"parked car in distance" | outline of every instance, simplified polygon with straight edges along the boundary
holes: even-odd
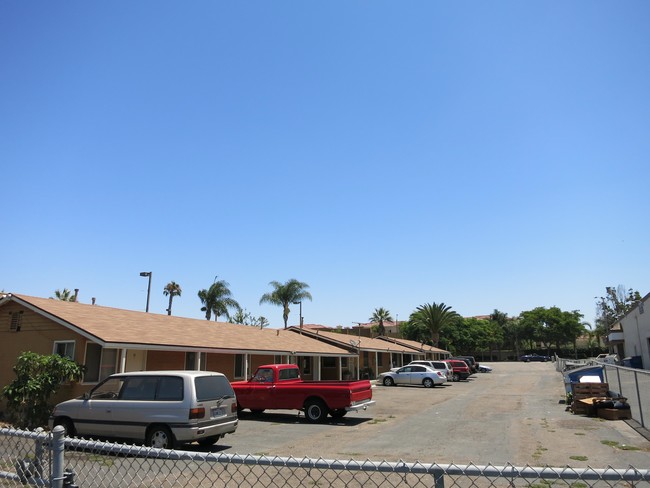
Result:
[[[472,356],[458,356],[458,358],[469,361],[469,365],[471,372],[475,373],[479,372],[478,367],[479,369],[479,362]]]
[[[414,365],[418,364],[427,366],[434,370],[438,370],[443,372],[445,376],[446,381],[451,381],[453,374],[453,370],[450,364],[442,360],[413,360],[406,366]],[[395,371],[400,368],[391,368],[391,371]]]
[[[452,380],[455,382],[468,379],[471,374],[468,364],[466,362],[459,359],[449,359],[444,361],[447,362],[452,366],[453,373]]]
[[[472,361],[466,357],[458,356],[459,357],[454,357],[450,358],[450,359],[464,362],[467,366],[469,370],[470,375],[471,375],[477,372],[474,367]]]
[[[618,364],[619,360],[618,355],[616,354],[599,354],[596,358],[597,361],[599,361],[603,362],[607,364]]]
[[[237,403],[234,391],[226,376],[220,373],[205,371],[143,371],[111,375],[81,397],[60,403],[56,406],[49,420],[50,429],[59,424],[66,429],[67,435],[110,437],[129,439],[154,447],[170,449],[177,445],[195,441],[204,446],[212,445],[227,434],[234,433],[238,425]]]
[[[489,366],[484,364],[480,364],[478,370],[479,368],[479,372],[484,373],[488,373],[492,372],[493,368]]]
[[[528,354],[520,357],[520,360],[524,362],[538,361],[543,362],[549,361],[551,358],[548,356],[541,355],[535,354]]]
[[[445,373],[440,370],[434,370],[424,365],[414,364],[416,365],[409,365],[399,368],[395,371],[390,371],[382,373],[378,376],[378,381],[385,386],[408,385],[420,385],[429,388],[445,383],[446,379]]]

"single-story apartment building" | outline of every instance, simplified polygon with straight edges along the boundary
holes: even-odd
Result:
[[[344,366],[357,358],[358,352],[283,329],[261,329],[249,326],[128,310],[10,293],[0,297],[0,388],[10,383],[16,377],[12,370],[21,352],[29,351],[45,355],[56,353],[70,358],[87,368],[81,382],[65,385],[54,401],[78,396],[114,372],[149,370],[210,370],[222,372],[232,381],[248,378],[259,365],[267,363],[294,363],[300,365],[303,379],[342,379]]]
[[[401,366],[417,359],[442,359],[450,357],[452,353],[431,346],[413,341],[384,336],[370,337],[349,333],[351,329],[332,328],[328,329],[322,326],[317,327],[312,325],[304,328],[292,327],[288,329],[303,335],[326,342],[334,346],[347,349],[358,353],[358,361],[354,359],[350,362],[343,358],[344,376],[374,379],[383,372],[389,371],[391,367]]]

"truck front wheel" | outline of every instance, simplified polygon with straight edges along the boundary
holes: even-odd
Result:
[[[328,410],[323,402],[319,400],[315,399],[316,400],[310,400],[306,403],[305,408],[305,415],[307,420],[312,423],[320,423],[324,422],[328,414]]]

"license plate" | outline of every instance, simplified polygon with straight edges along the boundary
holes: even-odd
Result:
[[[211,418],[219,417],[224,415],[225,413],[224,409],[220,407],[211,407]]]

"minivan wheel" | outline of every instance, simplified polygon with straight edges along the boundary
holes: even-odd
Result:
[[[453,381],[456,382],[460,381],[460,374],[458,373],[454,373],[453,376]]]
[[[74,426],[71,420],[66,418],[60,418],[55,420],[53,426],[58,426],[58,425],[62,426],[65,430],[65,436],[69,436],[70,437],[75,435],[75,431]]]
[[[174,443],[173,435],[168,427],[161,425],[154,425],[148,429],[145,444],[151,447],[166,449],[173,449]]]

